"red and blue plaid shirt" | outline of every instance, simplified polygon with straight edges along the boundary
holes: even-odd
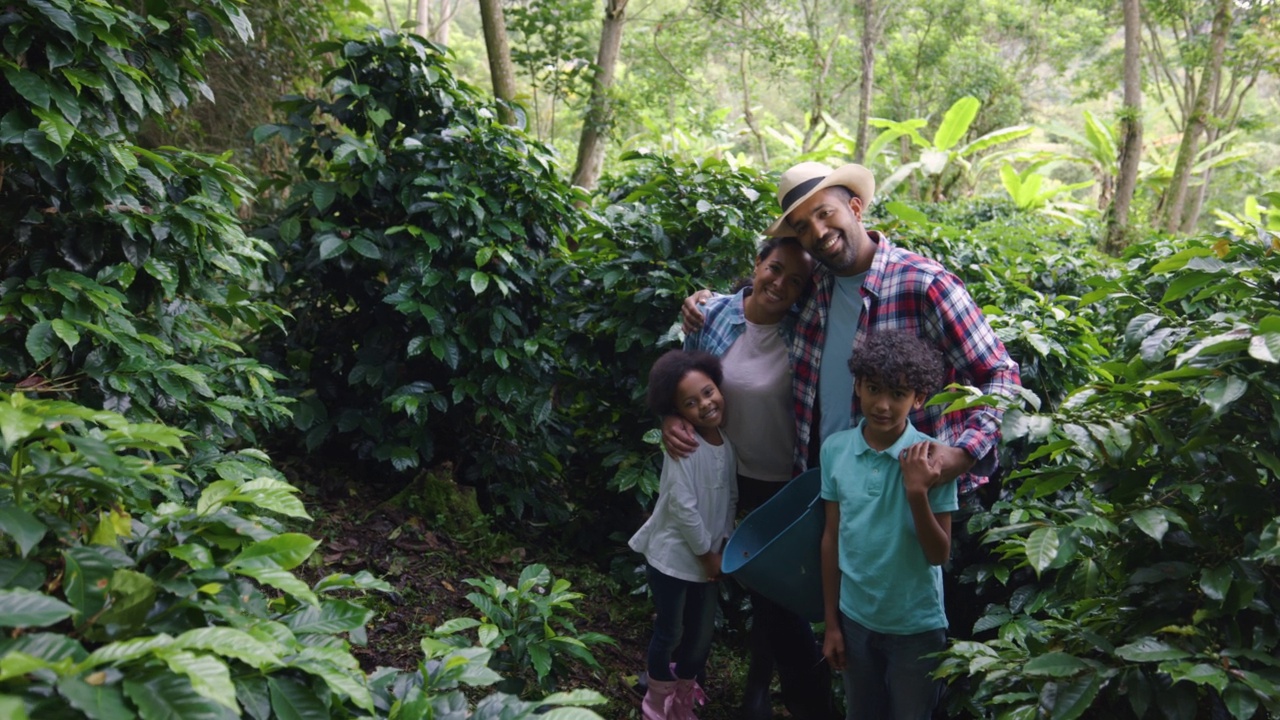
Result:
[[[869,230],[869,237],[879,245],[862,287],[863,310],[854,340],[856,346],[871,332],[887,329],[906,329],[933,343],[942,352],[947,370],[944,384],[958,383],[979,387],[983,393],[1016,398],[1020,382],[1019,369],[959,279],[936,262],[894,246],[883,234]],[[817,407],[819,369],[835,278],[821,266],[815,273],[815,285],[796,325],[792,349],[796,428],[795,472],[799,473],[807,467]],[[984,484],[997,465],[995,448],[999,440],[1002,411],[987,406],[943,414],[941,404],[914,411],[909,417],[916,428],[946,444],[961,448],[978,461],[972,472],[958,478],[958,490],[965,494]],[[851,399],[853,424],[860,422],[861,414],[856,395]]]

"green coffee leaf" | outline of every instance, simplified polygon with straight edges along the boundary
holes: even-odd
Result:
[[[1039,528],[1031,533],[1026,540],[1025,548],[1028,562],[1039,574],[1049,567],[1057,556],[1060,544],[1060,540],[1056,528],[1046,527]]]
[[[239,714],[240,709],[235,696],[235,688],[231,678],[230,671],[225,662],[212,656],[175,649],[171,646],[161,653],[161,657],[173,672],[186,676],[195,692]]]
[[[227,568],[242,572],[255,569],[276,568],[290,570],[303,562],[314,550],[320,542],[300,533],[284,533],[253,544],[247,548],[227,564]]]
[[[1144,533],[1161,543],[1169,527],[1169,522],[1166,516],[1160,509],[1152,508],[1146,508],[1134,512],[1130,517]]]
[[[44,536],[48,529],[46,525],[26,510],[10,503],[0,504],[0,531],[8,535],[18,546],[20,556],[25,558]],[[3,414],[8,406],[0,403],[0,423],[4,422]]]
[[[136,715],[125,703],[123,691],[121,685],[91,684],[78,677],[61,677],[56,684],[58,692],[69,704],[89,717],[101,720],[132,720]]]
[[[26,336],[25,347],[32,358],[36,363],[41,363],[48,359],[57,349],[57,338],[50,321],[40,321],[30,328]]]
[[[375,612],[356,604],[341,600],[328,600],[321,605],[300,608],[280,619],[296,634],[336,634],[354,631],[363,627],[374,618]]]
[[[146,680],[126,679],[123,683],[124,692],[133,702],[143,720],[158,720],[166,718],[181,718],[185,720],[226,720],[226,706],[197,692],[187,676],[167,673],[149,676]]]
[[[62,621],[75,613],[75,609],[63,602],[42,593],[21,588],[0,591],[0,627],[24,628],[43,627]]]
[[[37,74],[12,65],[7,65],[4,69],[4,75],[12,87],[27,100],[39,108],[49,109],[51,98],[47,82]]]
[[[1116,648],[1116,655],[1125,660],[1132,662],[1155,662],[1169,660],[1180,660],[1190,657],[1190,653],[1150,637]]]
[[[1245,380],[1233,375],[1219,378],[1206,387],[1201,394],[1201,399],[1212,408],[1215,414],[1221,413],[1227,406],[1244,395],[1249,386]]]

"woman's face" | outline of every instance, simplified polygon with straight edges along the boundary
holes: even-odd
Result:
[[[751,300],[756,309],[773,319],[780,320],[801,295],[810,281],[814,263],[808,253],[795,244],[783,244],[774,248],[770,254],[757,260],[753,278]]]

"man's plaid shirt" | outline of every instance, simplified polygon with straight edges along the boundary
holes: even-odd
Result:
[[[867,232],[878,248],[862,287],[863,309],[853,344],[857,345],[871,332],[886,329],[906,329],[932,342],[942,352],[947,370],[944,384],[958,383],[976,386],[985,393],[1015,398],[1020,381],[1018,364],[1013,361],[960,280],[937,262],[899,248],[877,231]],[[807,468],[810,441],[815,423],[819,371],[834,277],[821,266],[815,273],[815,286],[801,311],[793,340],[792,355],[796,424],[795,473]],[[942,406],[929,406],[913,412],[910,419],[917,429],[978,459],[973,471],[958,478],[958,490],[964,494],[987,482],[986,476],[994,472],[1002,412],[988,407],[942,414]],[[854,425],[861,417],[856,396],[851,399]]]

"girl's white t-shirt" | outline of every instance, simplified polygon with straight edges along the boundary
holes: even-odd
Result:
[[[692,582],[705,582],[709,580],[697,558],[714,548],[718,550],[732,532],[737,500],[736,463],[733,443],[727,438],[717,447],[703,440],[690,456],[682,459],[665,456],[660,483],[659,496],[652,515],[629,541],[629,547],[644,555],[653,568],[671,577]]]

